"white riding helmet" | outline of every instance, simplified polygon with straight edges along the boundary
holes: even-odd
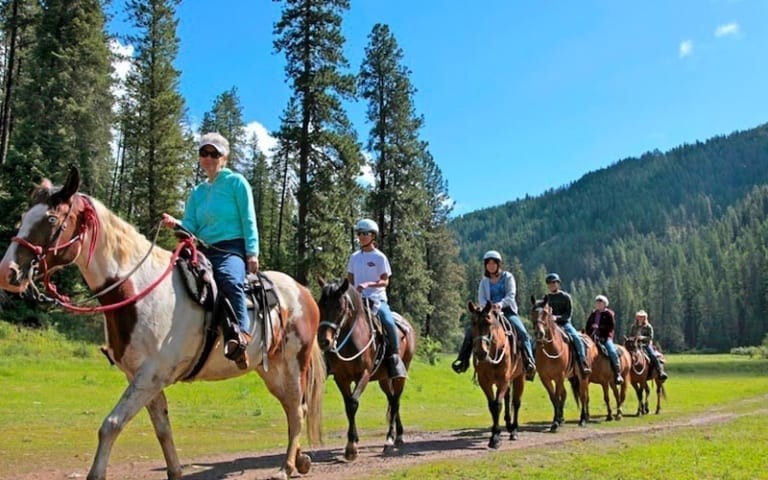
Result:
[[[489,250],[484,254],[483,259],[484,262],[490,259],[494,259],[500,263],[502,262],[502,258],[500,253],[497,251],[493,250]]]
[[[604,303],[606,307],[609,305],[609,302],[606,296],[602,295],[598,295],[595,297],[595,301],[600,301]]]
[[[378,226],[376,222],[370,219],[360,219],[355,226],[355,232],[372,232],[377,235],[379,232]]]

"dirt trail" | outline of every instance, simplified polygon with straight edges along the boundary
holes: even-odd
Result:
[[[308,451],[313,460],[312,468],[307,475],[296,477],[311,480],[340,480],[358,478],[372,472],[382,473],[405,467],[447,459],[470,457],[475,460],[494,451],[488,449],[489,428],[430,432],[406,432],[406,444],[397,451],[384,455],[382,451],[383,439],[361,442],[358,460],[350,464],[343,460],[344,439],[325,440],[334,445]],[[588,427],[580,428],[574,423],[568,422],[556,434],[548,433],[549,424],[528,423],[522,426],[519,440],[515,442],[509,441],[506,435],[499,451],[520,450],[584,439],[603,440],[627,433],[648,433],[680,428],[702,426],[727,422],[738,415],[730,413],[712,412],[706,415],[699,415],[690,418],[639,425],[633,416],[626,417],[618,427],[597,429]],[[240,480],[267,479],[276,473],[285,453],[283,449],[255,452],[244,452],[240,454],[204,457],[184,466],[184,480]],[[162,459],[156,461],[121,464],[110,464],[108,475],[110,479],[129,480],[165,480],[166,476]],[[61,480],[84,479],[87,473],[85,465],[81,471],[48,469],[12,478],[7,480]]]

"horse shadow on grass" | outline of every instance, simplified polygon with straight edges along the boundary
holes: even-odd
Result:
[[[454,432],[447,438],[414,439],[395,449],[385,452],[382,444],[360,444],[359,449],[359,457],[384,458],[399,456],[411,456],[418,457],[427,455],[431,452],[450,450],[469,450],[486,451],[487,439],[490,429],[467,429]],[[242,475],[249,475],[253,478],[268,478],[278,471],[285,457],[284,453],[277,453],[238,458],[232,461],[204,462],[195,462],[185,465],[183,477],[186,480],[219,480]],[[314,449],[303,451],[312,457],[312,467],[308,476],[317,468],[322,469],[323,465],[331,466],[350,463],[343,459],[344,447]],[[364,458],[358,458],[355,462],[365,462]],[[164,472],[165,468],[157,468],[157,472]]]

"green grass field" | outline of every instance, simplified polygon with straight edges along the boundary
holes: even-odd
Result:
[[[527,478],[767,478],[768,412],[764,406],[768,389],[768,361],[728,355],[668,355],[668,368],[671,378],[667,385],[668,400],[662,402],[662,414],[588,426],[597,429],[618,428],[632,422],[650,424],[716,411],[752,414],[722,424],[652,433],[652,443],[647,435],[625,435],[618,444],[600,445],[600,455],[594,455],[594,444],[575,442],[548,448],[546,452],[526,451],[525,455],[493,454],[477,461],[439,462],[368,478],[483,478],[512,470]],[[72,343],[51,332],[21,332],[0,321],[0,478],[55,465],[59,468],[87,468],[95,450],[97,430],[126,386],[125,378],[100,355],[96,345]],[[167,389],[170,414],[179,453],[184,458],[286,447],[286,429],[283,411],[256,374],[222,382],[178,384]],[[450,369],[447,355],[436,366],[417,361],[411,367],[409,383],[402,399],[402,417],[407,431],[433,431],[487,427],[490,420],[483,395],[468,373],[458,377]],[[147,415],[143,410],[122,433],[111,456],[111,464],[162,458]],[[362,439],[384,438],[386,403],[376,384],[370,385],[362,398],[357,420]],[[341,446],[345,443],[346,421],[340,396],[331,380],[326,386],[323,422],[326,446]],[[551,421],[552,410],[545,392],[539,381],[527,383],[520,416],[522,423]],[[601,389],[592,386],[591,414],[595,419],[604,417]],[[633,391],[629,391],[623,412],[633,415],[638,405]],[[578,413],[571,399],[566,407],[566,420],[576,420]]]

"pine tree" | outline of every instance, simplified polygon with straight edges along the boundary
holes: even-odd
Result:
[[[295,276],[299,282],[306,284],[309,278],[316,275],[328,276],[329,272],[343,272],[348,255],[350,225],[353,220],[354,203],[363,195],[354,179],[360,174],[361,156],[354,132],[340,101],[352,98],[354,94],[354,77],[341,71],[349,65],[343,54],[344,38],[341,33],[342,12],[350,7],[348,0],[286,0],[281,18],[275,25],[275,50],[286,55],[286,75],[292,87],[299,120],[299,128],[286,131],[292,136],[283,145],[296,148],[288,155],[296,157],[298,163],[296,196],[298,205],[296,251],[298,256]]]
[[[190,182],[196,151],[182,128],[183,100],[178,91],[179,72],[172,66],[178,51],[178,40],[176,30],[175,8],[180,0],[128,0],[127,11],[136,33],[128,38],[135,48],[134,67],[127,79],[127,93],[130,98],[130,114],[131,122],[123,125],[129,127],[122,132],[125,146],[124,162],[130,169],[128,180],[133,201],[130,220],[134,222],[143,233],[148,234],[157,227],[161,212],[180,214],[185,194]]]
[[[230,145],[230,152],[228,162],[228,167],[242,174],[252,168],[246,150],[248,141],[242,116],[242,107],[236,87],[232,87],[231,89],[217,96],[210,111],[205,113],[199,130],[201,134],[208,132],[218,132],[228,140]]]

